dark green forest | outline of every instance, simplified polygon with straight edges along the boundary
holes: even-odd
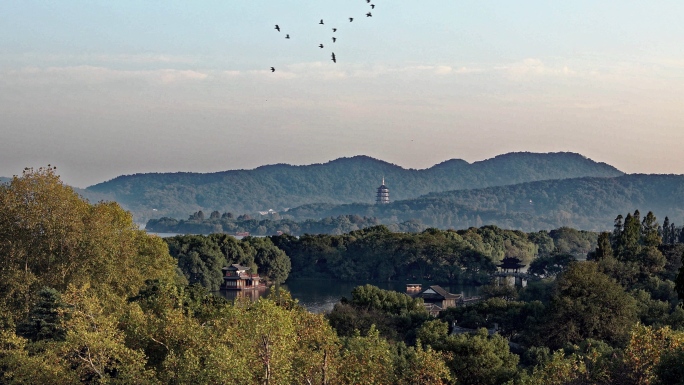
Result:
[[[684,175],[626,175],[614,178],[584,178],[535,182],[506,186],[428,194],[419,198],[380,205],[372,204],[311,204],[291,209],[285,212],[256,217],[214,212],[207,216],[198,211],[185,220],[169,218],[152,219],[146,224],[149,231],[163,232],[208,234],[214,232],[232,233],[243,230],[254,235],[271,235],[280,232],[298,235],[309,233],[339,234],[383,223],[394,231],[415,232],[431,227],[445,229],[477,227],[487,224],[530,232],[565,227],[594,231],[603,231],[610,228],[616,212],[627,212],[639,208],[646,209],[661,217],[667,216],[679,226],[684,222],[684,201],[680,199],[684,192]]]
[[[0,189],[0,384],[296,384],[577,385],[582,384],[655,385],[684,384],[684,277],[682,233],[666,218],[660,220],[651,212],[627,211],[613,218],[611,231],[595,233],[568,228],[528,233],[491,226],[457,230],[428,229],[418,233],[395,233],[380,225],[339,235],[280,236],[237,239],[225,234],[179,236],[163,239],[138,229],[131,215],[114,202],[89,203],[60,181],[52,167],[27,170]],[[483,283],[479,303],[447,309],[434,318],[426,310],[421,299],[367,285],[357,287],[328,314],[311,314],[285,291],[274,289],[267,299],[229,301],[210,293],[217,281],[216,268],[234,262],[251,266],[273,283],[301,273],[330,278],[400,279],[408,276],[443,282],[464,281]],[[525,288],[492,281],[493,266],[505,256],[518,257],[529,265],[530,281]]]
[[[492,224],[500,227],[528,231],[547,230],[564,226],[593,231],[602,231],[610,228],[616,213],[633,211],[638,208],[650,211],[661,217],[668,216],[674,222],[680,224],[684,223],[684,202],[680,198],[684,193],[684,175],[626,175],[613,178],[583,178],[532,182],[509,186],[491,187],[483,189],[462,190],[428,194],[419,198],[382,205],[362,204],[333,205],[317,204],[303,206],[289,210],[286,215],[297,220],[332,217],[352,214],[376,218],[382,223],[399,223],[409,220],[419,221],[425,226],[443,228],[464,228]]]
[[[597,177],[614,177],[624,174],[610,165],[593,161],[575,153],[511,153],[471,164],[461,160],[449,160],[424,170],[408,169],[365,156],[338,159],[322,164],[299,166],[282,164],[262,166],[252,170],[237,170],[206,174],[192,173],[157,173],[126,175],[87,188],[82,194],[92,201],[113,200],[132,212],[136,221],[145,223],[148,219],[164,217],[183,218],[190,213],[199,211],[210,212],[214,211],[252,214],[270,209],[282,212],[286,209],[313,203],[339,204],[352,203],[372,203],[375,199],[375,191],[384,176],[393,200],[411,199],[433,192],[469,189],[515,184],[532,181],[592,176]]]
[[[219,214],[216,210],[207,217],[200,211],[190,216],[187,220],[180,220],[166,217],[158,219],[150,219],[145,226],[147,231],[161,233],[194,234],[205,234],[219,233],[236,234],[246,232],[254,236],[275,235],[283,233],[296,236],[306,234],[331,234],[338,235],[365,228],[382,224],[377,218],[362,217],[358,215],[343,215],[316,220],[310,219],[299,222],[289,219],[280,219],[278,214],[266,216],[270,219],[254,219],[246,214],[236,217],[230,213]],[[393,232],[418,232],[428,228],[418,221],[410,220],[402,223],[385,225]]]

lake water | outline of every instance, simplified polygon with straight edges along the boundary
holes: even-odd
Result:
[[[371,284],[385,290],[392,290],[404,293],[406,292],[406,283],[415,283],[413,282],[342,282],[331,280],[290,279],[280,287],[291,292],[292,297],[296,299],[308,310],[315,313],[322,313],[331,311],[336,303],[343,297],[351,298],[351,293],[354,288],[366,284]],[[234,300],[238,296],[245,297],[255,300],[262,296],[268,295],[268,289],[261,290],[241,291],[219,291],[220,295],[230,300]],[[449,292],[456,294],[463,294],[467,297],[478,295],[478,287],[474,286],[459,286],[439,285]],[[424,288],[435,283],[422,283]]]

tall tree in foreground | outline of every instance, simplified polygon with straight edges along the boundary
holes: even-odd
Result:
[[[102,202],[92,205],[78,196],[70,187],[64,185],[56,174],[55,168],[49,166],[38,170],[26,169],[21,177],[15,176],[9,184],[0,186],[0,296],[0,309],[12,315],[14,322],[24,318],[37,299],[37,294],[40,288],[47,286],[63,292],[70,284],[80,286],[87,284],[104,298],[120,299],[135,295],[146,279],[162,278],[168,280],[175,279],[174,261],[168,254],[168,248],[160,238],[149,236],[135,225],[130,214],[114,203]]]

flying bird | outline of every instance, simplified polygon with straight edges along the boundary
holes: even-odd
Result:
[[[322,18],[319,23],[319,24],[323,25],[324,23]]]
[[[319,48],[324,48],[324,45],[323,44],[319,44]]]
[[[332,37],[333,44],[334,43],[335,43],[337,38],[336,37]]]
[[[274,67],[270,67],[271,72],[275,72],[275,68]]]
[[[350,17],[349,20],[351,22],[353,22],[353,17]]]
[[[366,0],[367,3],[370,3],[370,0]]]
[[[336,58],[334,53],[332,53],[332,59],[331,59],[335,64],[336,62]]]
[[[280,32],[280,28],[279,25],[278,26],[276,23],[275,28],[278,32]]]
[[[371,8],[374,9],[375,5],[374,4],[370,4]]]
[[[372,17],[372,16],[371,12],[369,12],[365,15],[368,17]]]
[[[337,28],[332,28],[332,31],[335,32],[337,31]]]
[[[290,39],[290,35],[288,34],[287,33],[285,38],[287,39]]]

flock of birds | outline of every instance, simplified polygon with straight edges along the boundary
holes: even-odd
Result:
[[[338,61],[334,52],[331,52],[331,60],[335,63]],[[371,4],[371,0],[365,0],[369,5],[371,9],[375,9],[375,4]],[[277,23],[274,28],[278,32],[282,32],[280,27]],[[373,17],[372,13],[370,11],[366,13],[366,17]],[[332,36],[332,41],[334,44],[337,40],[337,37]],[[317,46],[322,49],[325,47],[323,43],[321,43]],[[354,17],[349,17],[348,19],[350,23],[354,21]],[[290,39],[290,35],[286,33],[285,35],[285,39]],[[318,24],[321,25],[325,24],[322,18]],[[337,28],[333,27],[332,30],[333,33],[337,32]],[[275,67],[270,67],[271,72],[275,72]]]

